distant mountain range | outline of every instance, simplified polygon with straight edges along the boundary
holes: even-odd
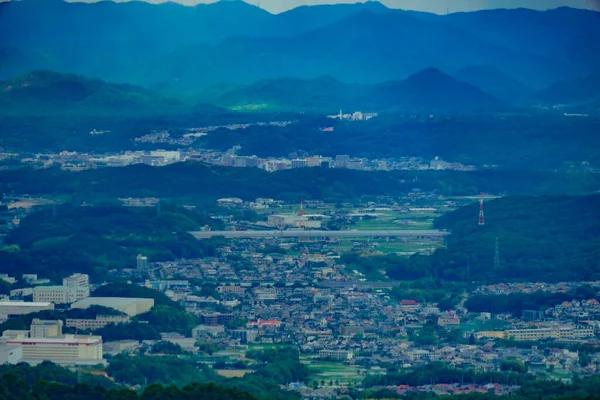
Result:
[[[540,91],[536,94],[536,98],[543,103],[552,104],[558,104],[582,106],[588,106],[600,108],[600,75],[593,75],[585,78],[558,82]]]
[[[140,115],[185,113],[199,108],[191,105],[209,103],[241,111],[337,112],[341,108],[352,110],[462,113],[481,112],[493,113],[508,110],[511,106],[469,84],[460,82],[436,69],[430,67],[402,81],[393,81],[372,85],[345,84],[329,76],[308,80],[284,78],[261,81],[247,86],[214,86],[203,92],[194,100],[181,101],[138,86],[108,83],[98,79],[90,79],[75,75],[44,71],[36,71],[5,81],[0,81],[0,115],[103,114]],[[202,113],[224,111],[217,107],[203,106]]]
[[[6,81],[0,81],[0,115],[21,116],[34,115],[38,116],[49,115],[93,115],[97,116],[106,115],[150,115],[180,113],[189,110],[189,106],[182,101],[164,96],[156,92],[137,86],[122,84],[111,84],[98,79],[90,79],[75,75],[58,73],[49,71],[34,71]]]
[[[447,114],[493,114],[519,110],[519,107],[504,100],[512,92],[514,98],[521,96],[522,104],[529,103],[553,105],[558,104],[587,107],[600,105],[600,77],[595,76],[580,80],[560,82],[536,92],[492,68],[474,67],[458,74],[471,79],[472,84],[456,79],[435,68],[427,68],[399,81],[390,81],[374,84],[347,84],[327,75],[312,79],[284,78],[262,80],[249,85],[214,85],[194,95],[183,96],[165,95],[158,91],[127,84],[115,84],[71,74],[64,74],[48,71],[33,71],[8,80],[0,81],[0,116],[89,115],[147,116],[193,114],[221,114],[232,111],[253,112],[304,112],[322,114],[327,113],[336,114],[341,109],[346,111],[438,113]],[[487,87],[486,82],[496,82],[497,86]],[[491,95],[496,87],[498,96]]]
[[[268,110],[272,109],[337,113],[340,108],[345,110],[382,111],[438,112],[462,113],[481,112],[499,112],[509,110],[511,106],[471,85],[456,80],[435,68],[428,68],[413,75],[402,81],[392,81],[371,85],[345,84],[329,76],[325,76],[310,80],[303,80],[295,78],[285,78],[260,81],[248,86],[231,90],[225,88],[221,93],[211,88],[202,100],[235,109]]]
[[[388,9],[377,2],[347,5],[301,7],[276,16],[241,1],[218,2],[214,4],[186,7],[171,3],[155,5],[142,2],[115,3],[107,1],[92,4],[68,3],[57,0],[25,0],[0,4],[0,78],[8,78],[31,70],[45,69],[96,77],[111,81],[166,88],[176,91],[198,91],[205,87],[219,83],[247,85],[261,80],[289,77],[309,80],[328,75],[345,82],[368,84],[402,80],[428,67],[434,67],[503,99],[514,95],[493,81],[500,75],[511,81],[510,89],[517,94],[540,89],[564,79],[583,79],[600,69],[600,13],[563,8],[545,12],[526,10],[501,10],[453,14],[442,16]],[[468,69],[475,66],[486,66],[487,71]]]
[[[491,65],[481,65],[479,66],[468,66],[459,70],[451,75],[457,80],[468,83],[479,88],[485,92],[511,103],[521,103],[530,98],[534,92],[534,90],[520,82],[520,81],[497,68]]]

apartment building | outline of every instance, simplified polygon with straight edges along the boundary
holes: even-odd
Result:
[[[90,291],[88,286],[81,287],[77,286],[36,286],[33,291],[33,298],[34,302],[50,302],[56,304],[71,304],[89,297]]]
[[[88,287],[89,285],[89,277],[87,274],[75,273],[70,276],[63,279],[63,286],[74,287]]]
[[[47,360],[62,365],[88,365],[107,364],[103,358],[102,337],[98,336],[62,334],[62,320],[46,320],[34,319],[29,331],[4,331],[2,338],[7,346],[18,346],[22,348],[22,361],[30,364],[35,365]]]
[[[545,339],[563,340],[578,339],[593,337],[595,334],[593,327],[558,326],[554,327],[550,327],[533,329],[514,329],[505,331],[505,337],[511,339],[518,341],[535,341]]]
[[[75,328],[79,330],[94,330],[102,328],[110,324],[114,324],[127,323],[130,321],[130,317],[127,315],[124,316],[120,315],[100,315],[93,319],[66,319],[66,326],[69,327]]]
[[[348,361],[352,360],[353,356],[353,352],[344,350],[319,350],[319,358],[324,359],[340,361]]]

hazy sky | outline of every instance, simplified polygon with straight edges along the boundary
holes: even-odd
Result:
[[[423,11],[438,13],[479,10],[483,9],[524,7],[542,10],[564,6],[593,9],[600,12],[600,0],[379,0],[389,7]],[[327,4],[342,3],[353,3],[358,2],[355,0],[244,0],[251,4],[257,5],[273,13],[278,13],[303,5]],[[201,3],[211,3],[216,0],[171,0],[186,5],[193,5]],[[166,0],[147,0],[148,2],[157,3],[163,2]],[[98,0],[69,0],[72,1],[79,1],[92,2]],[[118,1],[129,1],[127,0],[115,0]]]

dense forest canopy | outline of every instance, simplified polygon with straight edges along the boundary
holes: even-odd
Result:
[[[434,222],[434,227],[451,231],[447,239],[447,247],[439,249],[430,256],[416,254],[408,258],[396,256],[361,257],[357,255],[346,255],[341,259],[351,267],[361,271],[371,278],[380,277],[379,270],[384,270],[389,278],[400,280],[414,280],[426,278],[468,282],[475,281],[501,282],[514,280],[551,282],[577,280],[596,280],[600,278],[600,207],[600,195],[582,196],[543,196],[537,197],[509,196],[484,203],[486,217],[484,226],[478,226],[478,204],[469,205],[439,217]],[[496,238],[498,242],[500,266],[495,270],[494,262]]]
[[[112,200],[121,197],[187,198],[205,205],[224,197],[238,197],[248,201],[258,198],[270,198],[297,202],[300,197],[317,200],[344,201],[358,199],[362,196],[400,196],[415,191],[429,192],[436,191],[442,195],[469,196],[482,192],[494,194],[506,193],[516,195],[581,194],[596,191],[600,186],[600,175],[587,172],[575,171],[555,172],[551,171],[503,170],[485,170],[470,172],[448,171],[363,171],[344,169],[312,168],[301,168],[270,173],[256,168],[236,168],[209,166],[205,164],[187,162],[161,167],[141,165],[74,172],[62,171],[54,168],[41,170],[25,169],[0,171],[0,192],[8,194],[52,195],[58,193],[70,196],[78,204],[84,201],[95,204],[102,200]]]
[[[35,213],[25,218],[17,229],[12,230],[6,239],[7,246],[0,253],[0,258],[3,272],[18,275],[25,273],[37,273],[48,278],[57,279],[71,272],[88,273],[95,279],[106,275],[109,269],[136,268],[135,259],[138,254],[144,254],[154,261],[164,261],[187,257],[198,257],[211,254],[215,251],[210,242],[200,242],[187,233],[206,225],[217,227],[217,223],[210,218],[180,207],[162,205],[159,214],[155,207],[127,207],[116,205],[102,205],[90,207],[76,207],[66,204]]]

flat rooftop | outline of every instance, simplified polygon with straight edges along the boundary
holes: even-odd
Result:
[[[16,345],[32,343],[41,344],[80,344],[91,345],[96,344],[102,342],[102,336],[76,335],[60,335],[62,336],[44,338],[30,337],[10,339],[7,339],[6,342],[9,345]]]
[[[10,306],[31,307],[42,307],[51,305],[53,303],[47,302],[35,302],[15,301],[0,301],[0,307],[5,306]]]
[[[114,297],[89,297],[76,302],[75,304],[79,306],[84,305],[116,305],[114,306],[133,304],[139,302],[145,302],[150,301],[154,302],[154,299],[150,298],[136,298]]]

